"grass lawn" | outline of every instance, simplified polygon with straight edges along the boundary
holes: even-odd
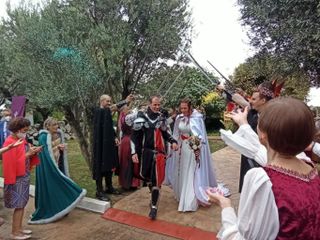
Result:
[[[95,197],[95,182],[92,178],[92,176],[88,166],[85,160],[82,155],[78,144],[76,140],[70,140],[67,144],[68,155],[69,167],[70,177],[78,184],[83,188],[87,189],[87,197]]]
[[[87,197],[95,197],[95,183],[92,179],[90,171],[88,166],[85,160],[82,156],[79,146],[76,140],[70,140],[67,144],[69,168],[71,178],[83,188],[87,189]],[[226,146],[221,140],[210,140],[210,148],[212,153]],[[33,169],[31,176],[31,184],[35,184],[35,172]],[[114,185],[117,189],[118,186],[118,180],[117,176],[113,176],[113,180]],[[0,176],[2,176],[2,164],[0,164]],[[112,200],[117,200],[116,198]]]
[[[222,140],[209,140],[210,148],[211,153],[213,153],[227,146],[226,145]]]

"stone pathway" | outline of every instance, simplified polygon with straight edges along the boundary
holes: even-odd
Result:
[[[125,240],[170,240],[174,238],[146,231],[110,221],[105,220],[98,214],[76,209],[63,219],[55,223],[43,225],[30,225],[26,228],[33,230],[34,234],[32,239],[66,239],[70,240],[77,239],[102,239]],[[166,221],[189,226],[193,226],[204,230],[217,232],[220,227],[220,208],[216,206],[212,206],[208,208],[201,207],[197,212],[183,213],[179,213],[177,210],[178,205],[173,196],[172,190],[164,185],[161,194],[161,198],[159,207],[158,218]],[[231,200],[236,207],[239,201],[238,187],[240,155],[229,147],[227,147],[218,151],[213,154],[215,168],[218,180],[224,182],[230,189],[232,193]],[[116,202],[113,207],[147,216],[150,196],[147,188],[142,188]],[[3,208],[3,200],[0,199],[0,215],[4,218],[6,222],[0,229],[0,239],[7,239],[10,233],[11,225],[12,211],[7,209]],[[34,200],[35,199],[31,198],[26,208],[25,221],[26,223],[28,216],[33,212]],[[2,194],[2,190],[0,190],[0,198]]]

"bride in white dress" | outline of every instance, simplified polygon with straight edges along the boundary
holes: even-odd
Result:
[[[205,196],[201,193],[201,188],[206,189],[209,187],[216,187],[217,183],[214,172],[209,146],[203,119],[203,115],[196,110],[192,110],[191,103],[188,99],[185,99],[180,102],[180,108],[181,114],[177,116],[173,133],[173,137],[178,141],[179,147],[179,151],[173,152],[170,160],[172,164],[171,169],[172,179],[173,179],[171,184],[174,191],[175,197],[179,203],[178,211],[186,212],[187,211],[197,211],[199,204],[204,205],[209,205]],[[194,151],[189,144],[189,140],[191,136],[195,136],[199,138],[201,142],[201,146],[199,150]],[[199,160],[196,162],[196,155]]]

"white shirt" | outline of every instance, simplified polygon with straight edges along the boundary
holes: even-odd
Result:
[[[275,239],[279,231],[279,221],[278,210],[272,190],[272,183],[263,168],[254,168],[249,170],[245,176],[244,181],[243,188],[240,196],[240,200],[238,212],[238,217],[232,207],[224,208],[221,213],[222,221],[222,227],[218,234],[218,239],[227,240],[264,240]]]

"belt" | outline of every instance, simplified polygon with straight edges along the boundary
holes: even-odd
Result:
[[[190,139],[188,138],[191,136],[180,135],[181,139],[184,140]]]
[[[152,149],[148,148],[145,148],[143,149],[151,152],[155,154],[165,154],[163,155],[167,154],[165,152]]]

